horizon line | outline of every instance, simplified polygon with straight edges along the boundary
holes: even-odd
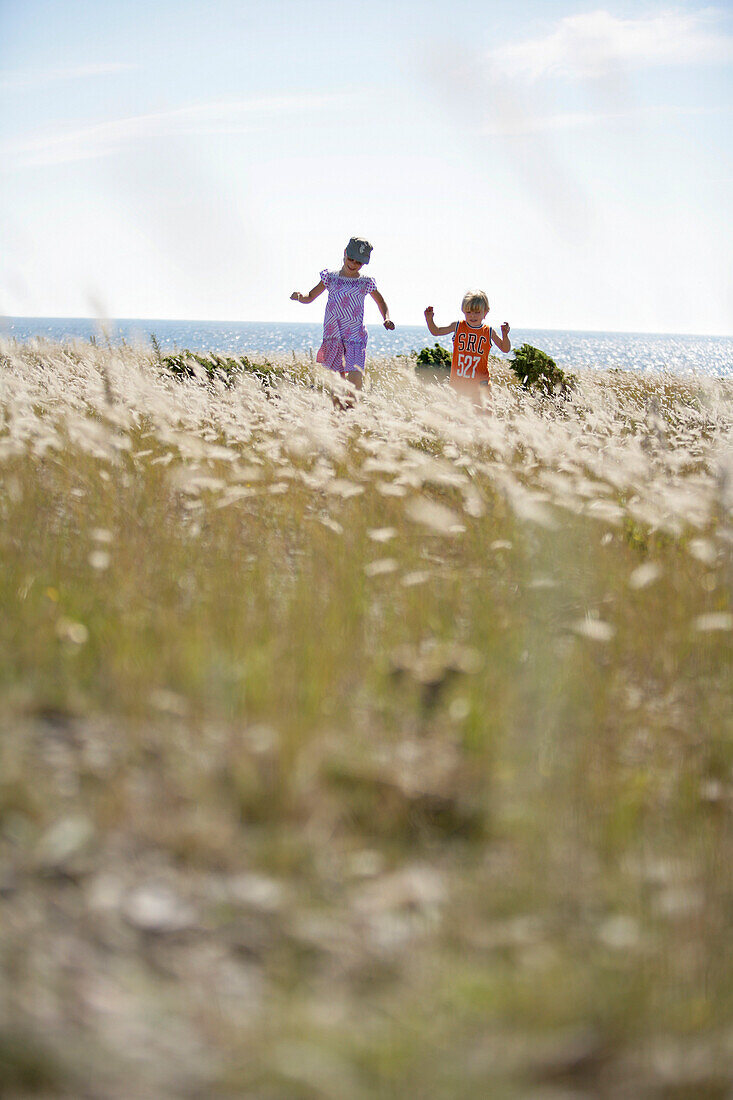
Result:
[[[0,333],[6,321],[83,321],[100,325],[143,322],[148,323],[153,322],[181,324],[266,325],[320,326],[322,321],[286,320],[266,319],[257,321],[226,318],[152,317],[113,317],[103,318],[72,314],[36,315],[13,315],[0,313]],[[512,330],[535,332],[578,333],[588,335],[669,336],[708,337],[712,338],[733,339],[733,332],[704,332],[618,329],[554,327],[517,324],[512,326]],[[403,328],[424,328],[427,333],[427,325],[406,324],[396,325],[396,330]],[[378,329],[382,327],[381,323],[366,324],[367,329],[371,328]]]

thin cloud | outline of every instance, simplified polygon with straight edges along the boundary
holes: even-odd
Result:
[[[100,62],[81,65],[40,70],[0,72],[0,91],[16,91],[40,88],[59,82],[112,75],[137,69],[138,65],[121,62]]]
[[[139,141],[172,137],[243,133],[251,131],[272,115],[304,112],[337,105],[343,107],[346,97],[333,95],[299,96],[260,97],[251,100],[223,101],[192,105],[176,109],[133,116],[50,133],[43,133],[32,138],[7,142],[0,146],[0,158],[7,169],[47,166],[108,156]]]
[[[647,119],[671,116],[708,114],[712,112],[700,109],[664,106],[653,106],[614,111],[573,111],[550,114],[526,114],[500,116],[483,127],[480,132],[486,136],[516,136],[541,133],[548,131],[569,130],[615,124],[634,124]]]
[[[638,18],[621,19],[604,10],[564,17],[548,36],[505,45],[489,54],[489,58],[498,71],[532,80],[553,76],[574,79],[603,77],[621,68],[644,68],[654,66],[676,66],[730,61],[733,57],[733,37],[716,29],[717,14],[710,10],[694,13],[671,11]]]
[[[563,158],[559,157],[546,135],[546,131],[578,122],[568,116],[554,124],[537,110],[524,94],[521,85],[492,70],[478,54],[472,56],[469,47],[463,47],[463,63],[457,70],[442,46],[434,48],[426,66],[424,55],[421,61],[421,78],[427,81],[442,109],[452,118],[454,126],[473,139],[477,128],[484,137],[495,136],[499,144],[492,150],[490,141],[485,142],[487,155],[501,150],[517,176],[565,241],[571,235],[579,242],[586,240],[590,232],[593,218],[589,197],[581,180],[571,174]],[[531,140],[518,144],[511,138],[521,134],[532,135]],[[469,127],[465,106],[467,102],[473,105]]]

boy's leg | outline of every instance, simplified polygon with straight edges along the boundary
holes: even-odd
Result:
[[[346,372],[345,376],[347,381],[358,391],[362,390],[363,384],[363,372],[358,370],[353,370]]]

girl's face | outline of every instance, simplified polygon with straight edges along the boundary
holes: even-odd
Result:
[[[350,277],[356,277],[363,266],[363,264],[350,258],[344,252],[344,264],[342,269],[342,273]]]

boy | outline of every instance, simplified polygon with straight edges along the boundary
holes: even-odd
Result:
[[[490,309],[486,293],[478,289],[465,293],[461,306],[465,319],[442,327],[435,325],[432,306],[427,307],[424,312],[428,329],[434,337],[454,333],[450,384],[455,388],[471,396],[477,404],[481,404],[480,385],[490,386],[490,377],[488,369],[488,358],[492,343],[505,354],[512,350],[508,335],[511,327],[505,321],[501,327],[501,339],[492,328],[483,323]]]

